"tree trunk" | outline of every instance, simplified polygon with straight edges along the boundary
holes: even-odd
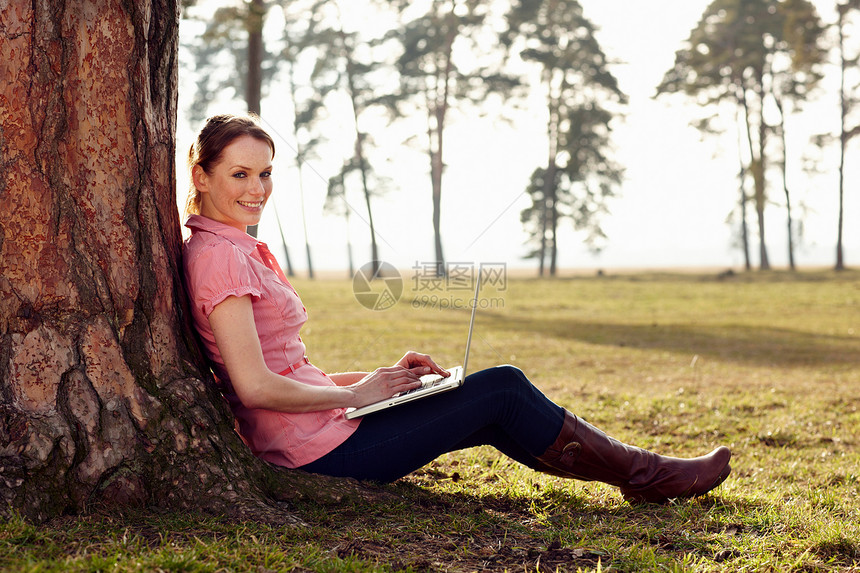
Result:
[[[245,98],[248,111],[260,115],[261,111],[262,83],[263,38],[262,31],[266,8],[263,0],[252,0],[248,7],[247,27],[248,31],[247,71],[246,76],[246,91]],[[253,225],[248,227],[247,231],[251,236],[256,237],[258,232],[258,225]]]
[[[840,74],[840,149],[838,195],[838,211],[835,270],[840,271],[845,270],[845,266],[843,249],[844,185],[845,161],[846,148],[848,140],[846,120],[849,110],[849,99],[846,89],[846,76],[848,65],[845,53],[845,19],[847,6],[838,6],[838,13],[839,17],[837,27],[839,40]]]
[[[542,72],[543,80],[547,87],[547,109],[548,113],[547,126],[547,139],[548,147],[547,166],[544,174],[541,205],[541,222],[539,252],[539,276],[544,278],[547,253],[547,240],[550,235],[550,221],[554,219],[556,187],[557,161],[559,142],[559,125],[560,121],[559,112],[560,103],[553,88],[553,75],[552,70],[545,67]],[[554,275],[552,267],[549,274]],[[554,230],[552,234],[554,240]]]
[[[303,171],[305,152],[304,146],[301,142],[299,121],[300,109],[297,93],[297,86],[295,80],[295,63],[291,61],[289,65],[288,82],[288,90],[293,109],[293,120],[292,125],[295,144],[295,159],[297,171],[297,178],[300,201],[302,222],[306,252],[308,276],[310,279],[314,279],[314,273],[306,217],[305,200],[304,198]]]
[[[766,193],[766,146],[768,129],[764,116],[765,98],[763,72],[759,70],[757,83],[759,100],[758,119],[758,129],[759,133],[758,144],[758,161],[752,165],[753,171],[755,194],[755,205],[758,225],[759,239],[760,270],[771,270],[766,246],[765,223]]]
[[[782,151],[781,174],[782,176],[783,188],[786,203],[788,250],[789,269],[793,271],[797,269],[794,256],[794,226],[790,191],[788,185],[788,176],[787,163],[788,159],[787,148],[787,139],[785,135],[785,112],[782,98],[773,92],[772,96],[779,112],[779,123],[776,127],[780,140]]]
[[[741,149],[742,146],[740,128],[738,128],[739,187],[739,203],[741,223],[741,241],[744,258],[744,267],[746,271],[750,271],[751,267],[746,209],[747,203],[747,197],[745,189],[746,175],[746,168]],[[739,102],[738,113],[746,107]],[[736,115],[736,124],[739,124],[739,120]],[[739,90],[739,94],[742,94],[742,90]],[[739,99],[744,96],[738,95]]]
[[[544,277],[545,273],[545,267],[547,244],[549,212],[549,204],[548,193],[549,181],[548,177],[549,173],[552,169],[553,165],[551,161],[550,164],[545,172],[545,176],[543,184],[543,190],[541,195],[540,210],[540,237],[538,250],[539,268],[539,277]]]
[[[371,242],[371,258],[373,277],[379,270],[379,259],[378,248],[371,206],[371,194],[369,182],[369,174],[370,168],[367,161],[364,147],[365,135],[360,129],[359,120],[362,110],[359,100],[358,89],[356,85],[352,47],[348,43],[346,35],[341,28],[339,34],[343,49],[343,55],[345,60],[347,87],[353,113],[353,122],[356,136],[355,143],[355,157],[360,174],[367,211]],[[351,251],[350,252],[350,268],[352,268]]]
[[[450,82],[453,71],[453,44],[457,34],[457,28],[454,24],[454,16],[453,11],[447,15],[448,26],[445,45],[442,55],[443,66],[435,71],[437,81],[432,98],[428,100],[433,123],[430,127],[430,148],[434,241],[437,272],[437,276],[444,276],[446,272],[441,233],[441,205],[442,183],[444,168],[444,138],[445,118],[448,111]],[[433,141],[435,133],[435,148]]]
[[[740,177],[740,196],[739,200],[741,223],[741,234],[742,246],[744,257],[744,267],[746,271],[750,271],[752,267],[749,249],[749,236],[747,220],[747,205],[748,199],[745,191],[744,182],[745,177],[744,168],[742,165]]]
[[[261,114],[262,80],[262,65],[264,49],[263,40],[263,26],[266,9],[265,0],[252,0],[248,7],[248,18],[247,22],[248,36],[248,46],[246,84],[246,104],[250,113]]]
[[[549,273],[551,277],[555,277],[557,274],[557,253],[558,249],[557,244],[557,237],[558,215],[557,187],[554,184],[552,187],[553,193],[551,201],[552,207],[550,213],[550,266]]]
[[[763,163],[765,157],[759,157],[752,166],[755,190],[755,208],[757,219],[759,239],[759,255],[760,261],[759,270],[770,270],[769,258],[767,252],[765,238],[765,209],[766,205],[765,190],[765,171]]]
[[[369,169],[365,156],[363,145],[364,134],[358,131],[358,117],[355,116],[357,134],[356,141],[356,158],[360,172],[365,203],[368,215],[368,223],[371,239],[371,260],[373,276],[378,272],[380,263],[374,223],[371,206],[371,192],[368,179]],[[352,263],[350,258],[350,268]]]
[[[750,159],[749,170],[754,173],[755,166],[757,162],[755,148],[753,141],[751,119],[751,112],[745,89],[742,84],[739,88],[740,100],[743,110],[743,117],[747,143],[750,155]],[[747,203],[748,199],[745,193],[743,181],[741,183],[741,206],[744,238],[746,265],[746,271],[751,269],[750,261],[749,248],[750,243],[747,222]]]
[[[764,123],[763,112],[760,108],[758,115],[759,135],[758,150],[753,141],[753,127],[751,123],[751,112],[745,93],[742,102],[744,109],[744,116],[747,138],[750,154],[750,170],[753,176],[754,188],[754,193],[753,197],[757,216],[759,236],[760,270],[766,270],[770,268],[765,242],[764,227],[765,189],[766,184],[765,180],[764,155],[764,138],[766,138],[766,127]],[[760,105],[762,108],[764,104],[763,93],[758,92]]]
[[[541,215],[540,228],[539,259],[539,276],[544,277],[546,269],[545,267],[547,255],[547,237],[554,236],[554,232],[550,231],[551,220],[554,221],[554,212],[556,208],[554,200],[555,194],[555,184],[557,169],[555,161],[555,155],[551,153],[548,159],[548,164],[544,174],[543,187],[541,195]]]
[[[273,200],[272,206],[276,219],[276,224],[277,224],[285,253],[286,273],[287,277],[294,277],[295,273],[292,265],[286,238],[278,212],[277,205]]]
[[[437,276],[445,276],[445,263],[441,235],[441,201],[442,179],[444,168],[442,153],[443,132],[439,123],[442,119],[443,112],[437,109],[434,114],[436,118],[436,127],[431,129],[429,134],[430,140],[430,150],[432,197],[432,221],[434,233],[434,249],[436,261],[436,268]]]
[[[289,518],[275,500],[305,495],[338,498],[355,486],[298,472],[278,471],[253,457],[233,430],[232,419],[217,392],[201,373],[202,360],[186,317],[190,316],[180,280],[180,230],[175,192],[175,137],[179,6],[176,0],[128,2],[117,0],[82,1],[59,8],[50,0],[10,3],[0,14],[0,57],[6,71],[0,87],[0,155],[3,165],[0,188],[0,378],[0,513],[15,509],[34,521],[93,507],[150,506],[283,521]]]

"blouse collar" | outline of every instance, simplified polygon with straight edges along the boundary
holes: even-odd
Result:
[[[192,233],[201,231],[211,233],[217,235],[226,239],[248,254],[255,250],[259,242],[257,239],[231,226],[201,215],[193,214],[188,217],[184,225],[190,229]]]

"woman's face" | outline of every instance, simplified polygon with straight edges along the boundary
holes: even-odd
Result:
[[[200,165],[195,165],[192,172],[194,183],[201,196],[200,214],[236,228],[245,233],[247,226],[258,224],[264,207],[272,191],[272,150],[266,142],[246,135],[233,140],[223,151],[220,161],[207,174]]]

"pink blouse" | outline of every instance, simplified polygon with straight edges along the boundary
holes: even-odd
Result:
[[[307,319],[307,313],[297,293],[286,279],[264,264],[256,239],[232,227],[199,215],[191,215],[185,224],[193,234],[185,241],[183,254],[186,285],[191,299],[193,318],[216,376],[239,424],[240,432],[255,455],[274,464],[295,468],[320,458],[345,441],[357,429],[360,419],[346,420],[343,408],[305,413],[286,413],[263,409],[249,409],[244,407],[232,388],[224,362],[216,344],[208,318],[214,307],[228,297],[250,295],[258,335],[267,367],[273,372],[282,374],[302,383],[318,386],[335,386],[334,382],[323,372],[308,362],[299,332]]]

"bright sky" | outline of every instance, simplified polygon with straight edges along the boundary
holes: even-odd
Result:
[[[674,60],[674,55],[709,3],[705,0],[655,0],[645,3],[628,0],[581,0],[586,14],[599,28],[598,38],[609,57],[623,63],[612,69],[630,100],[626,122],[616,128],[617,161],[626,167],[626,180],[603,225],[609,237],[607,248],[597,257],[587,252],[568,224],[562,226],[559,265],[563,268],[596,268],[739,267],[744,261],[725,219],[737,201],[737,133],[705,140],[689,125],[697,110],[677,99],[653,101],[654,89]],[[504,125],[490,117],[456,120],[446,132],[446,171],[443,184],[442,221],[445,256],[450,262],[505,262],[511,267],[534,268],[537,263],[519,258],[526,252],[519,213],[529,203],[523,192],[531,172],[545,161],[544,114],[538,105],[517,126]],[[341,158],[328,156],[308,162],[301,192],[292,166],[290,126],[277,118],[278,98],[270,96],[263,104],[263,116],[277,139],[276,196],[261,224],[260,237],[279,252],[280,240],[271,208],[277,206],[289,244],[292,263],[299,273],[306,265],[300,198],[303,193],[307,228],[315,269],[347,269],[345,219],[321,213],[328,179]],[[395,188],[372,201],[382,259],[404,269],[434,259],[428,160],[423,152],[398,144],[398,135],[387,129],[373,137],[391,136],[390,161],[382,169],[395,180]],[[835,259],[836,173],[811,181],[799,172],[800,158],[810,134],[839,125],[836,103],[833,94],[788,126],[796,129],[794,149],[796,172],[792,174],[793,203],[806,202],[805,235],[795,257],[800,266],[832,266]],[[775,185],[767,219],[767,242],[772,266],[787,265],[785,217],[780,190]],[[354,208],[349,230],[357,267],[370,259],[369,238],[362,198],[357,192],[348,199]],[[849,178],[846,196],[845,254],[848,265],[860,262],[860,233],[856,224],[860,201]],[[189,86],[180,92],[179,169],[184,165],[184,153],[194,136],[183,114]],[[346,124],[327,135],[342,147],[353,144]],[[219,111],[241,111],[241,103],[226,103]],[[753,263],[757,263],[757,242],[752,245]],[[180,196],[188,179],[180,176]],[[820,2],[823,18],[832,19]]]

